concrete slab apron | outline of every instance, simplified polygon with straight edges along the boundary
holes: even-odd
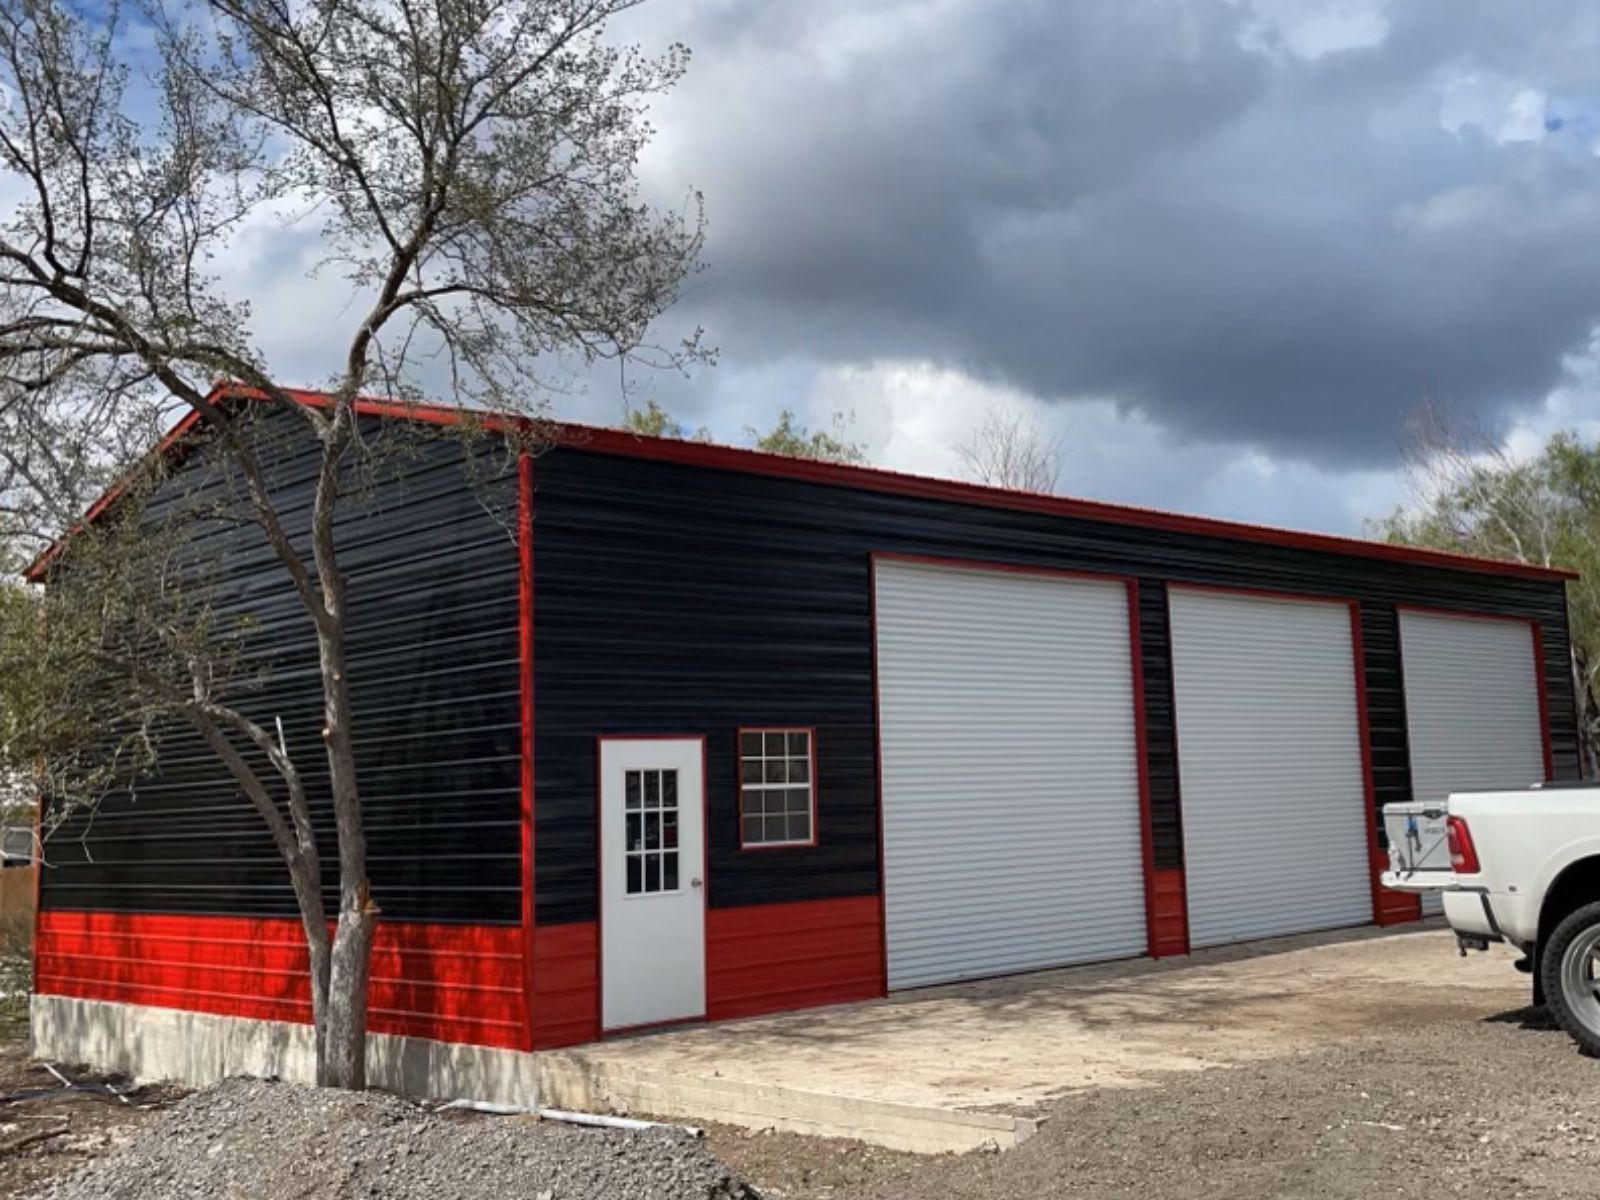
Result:
[[[990,1142],[1007,1149],[1032,1135],[1042,1104],[1069,1091],[1102,1086],[1147,1086],[1167,1072],[1202,1069],[1306,1050],[1335,1041],[1390,1036],[1441,1020],[1490,1015],[1527,1004],[1527,979],[1511,970],[1508,951],[1460,958],[1446,930],[1396,934],[1362,929],[1204,952],[1187,959],[1111,964],[904,993],[883,1001],[659,1033],[535,1056],[542,1103],[559,1107],[643,1113],[856,1139],[915,1152],[965,1151]]]

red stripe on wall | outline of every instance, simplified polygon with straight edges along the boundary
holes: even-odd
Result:
[[[44,994],[163,1007],[235,1017],[308,1023],[311,1019],[307,957],[300,925],[294,920],[55,911],[40,914],[36,956],[36,990]],[[516,926],[379,925],[373,950],[369,1025],[373,1032],[505,1048],[521,1048],[523,1036],[521,932]]]
[[[712,909],[708,915],[707,976],[707,1018],[721,1020],[881,997],[886,993],[879,900],[878,896]]]
[[[1181,869],[1165,869],[1153,871],[1150,897],[1151,957],[1157,958],[1189,954],[1189,947],[1185,876]]]
[[[599,1036],[599,936],[596,922],[535,927],[533,974],[534,1049],[549,1049],[597,1040]]]

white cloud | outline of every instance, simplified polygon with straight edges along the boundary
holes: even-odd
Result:
[[[1438,83],[1440,95],[1439,120],[1443,128],[1460,136],[1466,129],[1476,127],[1497,144],[1542,141],[1547,135],[1548,98],[1542,90],[1498,74],[1464,65],[1457,65],[1441,73]]]
[[[963,469],[957,448],[992,407],[1023,415],[1062,446],[1061,492],[1070,495],[1253,522],[1343,533],[1360,533],[1363,521],[1387,514],[1405,495],[1403,478],[1394,470],[1330,470],[1302,461],[1277,458],[1245,444],[1177,440],[1143,414],[1103,398],[1046,403],[1018,390],[980,380],[959,371],[916,361],[882,361],[865,365],[825,368],[817,373],[801,412],[811,425],[824,425],[836,411],[853,417],[853,430],[877,466],[920,474],[960,479]]]
[[[1389,35],[1388,0],[1246,0],[1254,19],[1247,24],[1242,40],[1250,48],[1269,51],[1280,45],[1299,58],[1312,61],[1334,53],[1374,48],[1383,44]]]

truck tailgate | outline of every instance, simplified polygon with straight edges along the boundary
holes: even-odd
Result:
[[[1454,885],[1455,879],[1446,837],[1447,807],[1414,802],[1384,805],[1384,825],[1388,846],[1388,868],[1382,876],[1383,886],[1396,890],[1420,892],[1436,891]]]

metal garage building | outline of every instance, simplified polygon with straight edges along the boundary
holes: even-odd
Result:
[[[501,481],[496,515],[462,479],[460,438],[426,437],[423,446],[340,536],[351,570],[351,673],[363,714],[362,768],[382,926],[374,973],[374,1029],[507,1050],[551,1047],[663,1022],[740,1016],[881,995],[885,990],[1418,916],[1415,899],[1380,890],[1377,808],[1390,801],[1578,774],[1563,573],[1375,544],[573,427]],[[37,1012],[66,1003],[188,1009],[256,1022],[305,1020],[294,903],[264,835],[204,755],[183,754],[139,786],[138,809],[117,799],[60,834],[42,883]],[[283,717],[291,746],[315,748],[317,697],[289,673],[260,698],[264,718]],[[286,495],[311,476],[291,454],[278,463]],[[225,548],[241,574],[266,569],[243,541]],[[284,656],[305,653],[304,635],[279,622]],[[269,574],[240,594],[271,594]]]

